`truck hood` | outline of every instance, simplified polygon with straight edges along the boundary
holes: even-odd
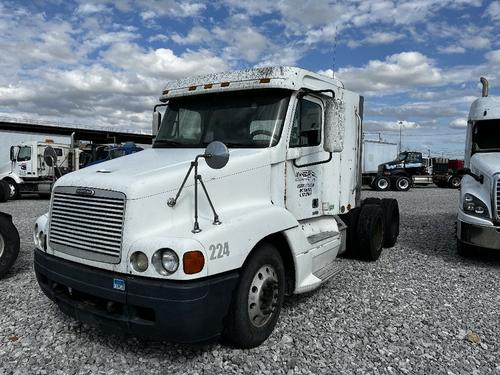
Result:
[[[497,173],[500,173],[500,152],[493,152],[491,153],[476,153],[471,156],[470,162],[471,170],[478,174],[482,174],[486,176],[492,176]]]
[[[85,168],[68,174],[57,180],[56,186],[81,186],[124,192],[128,199],[138,199],[168,192],[175,193],[179,188],[192,162],[196,156],[203,153],[204,149],[171,149],[160,148],[156,149],[150,149]],[[200,158],[198,171],[206,182],[214,179],[218,180],[244,171],[270,165],[270,154],[269,149],[235,149],[230,151],[229,163],[223,169],[215,170],[208,167],[203,158]],[[186,183],[186,187],[193,184],[194,170]]]

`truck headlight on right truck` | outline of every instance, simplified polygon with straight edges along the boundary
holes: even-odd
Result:
[[[485,218],[490,218],[489,213],[486,204],[472,194],[466,193],[464,197],[463,204],[463,208],[464,212],[468,214]]]

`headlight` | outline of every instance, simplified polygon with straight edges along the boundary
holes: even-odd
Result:
[[[177,255],[173,250],[169,249],[160,249],[153,255],[152,260],[153,265],[158,273],[166,276],[176,272],[179,266],[179,259]]]
[[[135,252],[131,255],[130,262],[134,270],[138,272],[143,272],[147,270],[148,266],[148,259],[146,255],[142,252],[138,251],[139,252]]]
[[[476,197],[471,194],[466,193],[464,197],[463,206],[463,210],[468,214],[476,216],[485,218],[489,218],[489,213],[486,204]]]

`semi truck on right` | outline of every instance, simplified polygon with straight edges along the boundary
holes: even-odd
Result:
[[[500,101],[500,97],[490,97],[488,91],[488,81],[481,76],[482,90],[482,97],[474,101],[471,106],[468,121],[466,137],[464,168],[460,171],[463,176],[461,184],[459,207],[457,221],[457,249],[460,255],[469,255],[473,249],[480,248],[500,250]]]

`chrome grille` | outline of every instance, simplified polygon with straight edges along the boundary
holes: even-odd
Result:
[[[96,189],[69,187],[58,187],[54,192],[51,204],[49,238],[49,245],[55,250],[85,259],[100,261],[108,263],[119,263],[121,256],[122,230],[123,226],[125,206],[125,195],[118,192]],[[83,191],[84,195],[77,193]]]

